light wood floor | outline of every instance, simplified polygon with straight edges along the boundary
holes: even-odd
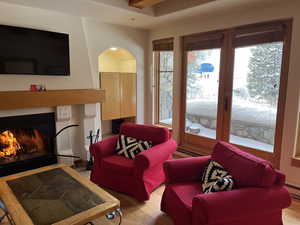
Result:
[[[111,194],[119,199],[121,203],[121,207],[124,215],[122,225],[173,225],[172,220],[165,214],[160,211],[160,203],[162,194],[164,190],[164,186],[161,186],[151,194],[151,199],[145,203],[141,203],[130,197],[124,194],[122,194],[106,189]],[[300,201],[294,199],[292,204],[289,208],[284,210],[283,215],[284,225],[300,225]],[[117,224],[116,221],[107,221],[106,218],[102,218],[96,221],[95,220],[95,225],[112,225]],[[82,175],[89,177],[89,172],[81,172]]]
[[[152,194],[150,200],[145,203],[141,203],[130,197],[126,195],[115,192],[111,190],[106,190],[114,196],[120,200],[123,214],[123,218],[122,225],[173,225],[171,219],[166,215],[160,211],[160,203],[161,197],[164,189],[164,185],[155,190]],[[284,210],[283,215],[284,225],[300,225],[300,201],[294,199],[292,204],[289,208]],[[101,218],[93,222],[96,225],[113,225],[117,224],[118,220],[110,221],[105,218]],[[89,172],[80,172],[84,176],[89,177]],[[8,225],[8,223],[1,223],[4,225]]]

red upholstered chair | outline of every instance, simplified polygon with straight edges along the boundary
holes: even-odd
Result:
[[[94,158],[94,163],[91,175],[91,181],[99,185],[107,187],[120,192],[126,193],[136,198],[137,200],[142,201],[148,200],[151,192],[165,181],[165,175],[163,169],[163,163],[167,160],[172,158],[172,153],[176,151],[177,145],[175,141],[171,137],[169,130],[165,128],[155,126],[134,124],[130,123],[124,123],[121,125],[120,134],[132,137],[141,140],[152,141],[154,146],[147,150],[137,155],[135,159],[130,159],[117,155],[115,151],[118,136],[116,136],[106,139],[91,146],[91,151]]]
[[[291,199],[287,190],[284,186],[285,182],[285,176],[277,170],[273,169],[271,165],[266,161],[244,152],[233,146],[223,142],[219,142],[215,147],[212,155],[203,157],[187,158],[167,161],[164,165],[166,176],[166,185],[161,204],[161,209],[169,215],[173,220],[175,225],[282,225],[282,209],[287,207],[291,204]],[[218,192],[206,194],[202,194],[201,179],[202,175],[210,159],[217,161],[233,176],[236,187],[231,191]]]

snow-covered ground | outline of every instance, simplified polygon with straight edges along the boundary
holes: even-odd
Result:
[[[273,152],[273,146],[269,144],[247,138],[241,137],[234,135],[230,135],[230,143],[236,144],[252,148],[258,149],[269,152]],[[186,125],[194,130],[200,130],[200,132],[194,134],[210,138],[215,139],[216,137],[216,130],[206,128],[200,124],[191,123],[190,120],[189,122],[188,120]],[[193,133],[188,131],[187,131],[189,133]]]
[[[254,124],[262,126],[271,127],[275,127],[276,121],[276,116],[277,110],[271,107],[261,105],[261,104],[252,103],[248,101],[244,101],[234,101],[232,108],[232,121],[240,121],[245,122],[248,124]],[[209,100],[205,100],[201,99],[202,100],[189,100],[187,103],[187,113],[192,115],[196,115],[204,117],[210,117],[213,119],[215,119],[217,115],[217,105],[216,101]]]
[[[234,135],[230,135],[230,141],[231,143],[240,145],[248,147],[257,149],[268,152],[273,152],[273,146],[269,144],[247,138],[241,137]],[[201,131],[197,133],[193,133],[193,134],[210,138],[215,139],[216,137],[216,131],[212,129],[206,128],[200,124],[193,123],[187,120],[186,122],[186,126],[194,130],[199,130]],[[161,122],[168,124],[172,124],[172,119],[162,120]],[[185,132],[189,133],[191,133],[193,132],[187,131]]]

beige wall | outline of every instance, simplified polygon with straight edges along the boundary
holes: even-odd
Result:
[[[173,126],[175,138],[178,138],[179,124],[180,91],[181,75],[181,63],[180,36],[219,29],[227,28],[240,25],[285,18],[294,18],[293,33],[293,38],[291,56],[286,106],[285,113],[282,148],[281,169],[287,176],[287,182],[300,187],[300,169],[291,166],[290,160],[294,153],[296,137],[296,126],[298,118],[300,79],[299,73],[300,69],[299,58],[300,60],[300,12],[300,1],[296,0],[285,0],[278,4],[264,8],[255,7],[228,9],[216,14],[210,14],[179,21],[159,27],[151,31],[149,46],[150,48],[152,40],[169,37],[175,37],[175,57],[174,92],[173,109],[174,121]],[[150,103],[153,101],[153,91],[152,87],[153,83],[151,75],[147,80],[147,102]],[[152,104],[146,104],[147,108],[147,122],[152,122],[153,112]],[[150,74],[153,74],[152,67],[152,54],[150,51],[149,57]]]
[[[144,79],[146,70],[145,66],[145,62],[147,58],[148,51],[147,50],[149,33],[147,31],[123,26],[100,23],[94,21],[89,19],[84,19],[83,23],[87,41],[87,45],[89,50],[89,55],[92,71],[93,83],[99,87],[99,56],[103,52],[111,47],[115,47],[125,49],[131,53],[136,60],[137,86],[137,122],[144,123]]]
[[[123,60],[120,65],[120,72],[123,72],[136,73],[136,60],[134,59],[131,59],[127,60]]]
[[[55,76],[36,76],[28,75],[24,76],[16,75],[0,75],[0,91],[23,90],[29,90],[30,84],[45,84],[47,89],[76,89],[93,88],[93,81],[88,56],[88,50],[86,44],[80,17],[75,17],[60,13],[51,11],[13,5],[0,3],[0,22],[1,24],[39,29],[48,31],[68,33],[70,42],[70,66],[71,75],[59,77]],[[77,155],[83,155],[82,149],[84,149],[84,137],[81,135],[83,127],[81,126],[80,128],[67,130],[57,138],[58,146],[60,147],[59,151],[66,151],[73,148],[73,153]],[[33,109],[27,109],[0,111],[0,117],[49,112],[55,112],[55,108],[35,108]],[[65,122],[68,124],[80,124],[82,121],[80,117],[76,116],[77,106],[73,106],[72,109],[72,118],[68,121]],[[72,142],[77,142],[73,144]]]
[[[70,41],[70,48],[71,76],[64,76],[60,77],[50,76],[34,76],[0,75],[0,91],[9,90],[29,90],[30,84],[45,84],[48,89],[67,89],[92,88],[93,86],[90,66],[88,56],[88,52],[85,40],[83,29],[81,25],[81,20],[79,17],[75,17],[64,14],[51,11],[18,6],[0,3],[0,15],[1,13],[0,22],[1,24],[31,28],[56,32],[68,33]]]
[[[146,53],[148,38],[148,33],[142,30],[97,22],[87,19],[53,11],[15,5],[13,4],[0,3],[0,24],[2,24],[46,30],[56,32],[61,32],[70,34],[70,53],[71,75],[63,77],[51,76],[36,76],[0,75],[0,91],[23,90],[29,90],[30,84],[45,84],[48,89],[74,89],[95,88],[99,88],[98,67],[98,56],[105,50],[113,46],[125,48],[138,58],[137,67],[139,93],[144,93],[144,62]],[[71,120],[66,122],[66,125],[74,123],[81,125],[76,134],[70,129],[65,131],[63,136],[60,136],[58,141],[61,148],[69,149],[73,146],[79,151],[83,151],[84,147],[85,138],[83,134],[83,106],[74,106],[72,109],[72,116]],[[34,109],[0,111],[0,116],[17,115],[48,112],[54,112],[55,108],[38,108]],[[140,94],[138,104],[138,121],[142,123],[144,118],[143,94]],[[98,120],[95,125],[96,128],[100,127],[100,107],[99,105],[97,115]],[[68,133],[71,146],[64,139]]]
[[[128,51],[124,49],[115,51],[109,49],[105,51],[99,56],[99,72],[117,72],[132,73],[136,73],[136,60],[133,55],[131,55]]]
[[[98,61],[99,67],[99,72],[107,72],[136,73],[137,70],[136,65],[136,60],[134,56],[131,53],[124,49],[119,49],[115,51],[108,49],[101,53],[99,57],[99,63]],[[101,125],[102,123],[102,134],[105,135],[111,135],[112,129],[112,121],[108,121],[102,120]]]

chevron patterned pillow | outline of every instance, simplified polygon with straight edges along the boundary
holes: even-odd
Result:
[[[232,177],[223,167],[223,166],[216,162],[217,161],[210,160],[210,161],[203,174],[202,181],[202,187],[203,193],[207,193],[223,191],[227,191],[232,190],[234,185],[234,181]]]
[[[136,155],[152,147],[152,142],[148,141],[144,141],[135,139],[135,138],[123,135],[120,135],[118,139],[116,150],[117,154],[118,154],[127,158],[134,159]]]

